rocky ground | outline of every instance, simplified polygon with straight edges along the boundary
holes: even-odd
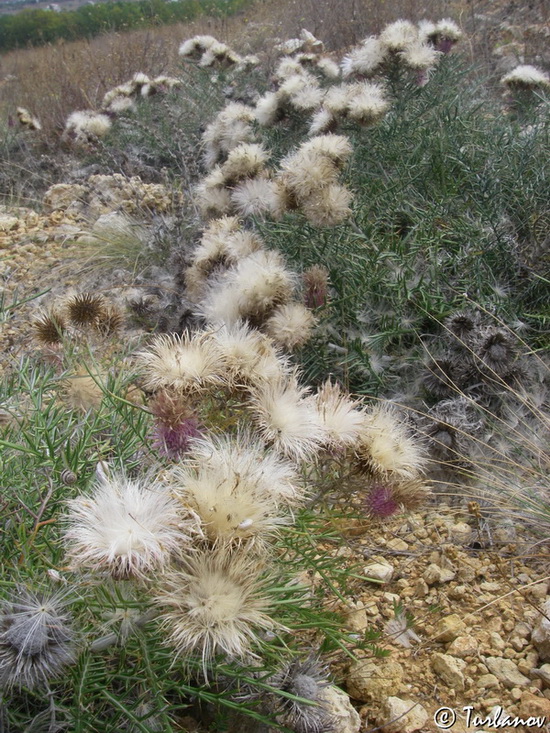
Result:
[[[352,520],[338,527],[345,542],[318,548],[320,553],[335,554],[344,567],[357,567],[366,579],[353,581],[353,589],[345,604],[332,607],[344,615],[349,629],[359,637],[372,627],[382,633],[379,645],[390,652],[384,659],[367,656],[351,663],[345,658],[337,658],[331,666],[332,675],[352,700],[331,688],[324,693],[338,721],[337,733],[354,733],[381,729],[387,733],[407,733],[451,728],[445,715],[457,715],[452,731],[550,729],[550,620],[548,546],[530,535],[527,527],[488,525],[476,504],[451,506],[436,501],[422,512],[399,518],[372,530],[372,525],[362,527]],[[42,215],[28,209],[4,207],[0,213],[0,280],[5,310],[0,328],[0,369],[15,369],[19,358],[33,353],[32,318],[67,288],[81,288],[90,282],[81,251],[91,232],[98,237],[115,204],[119,210],[132,212],[136,195],[149,198],[150,209],[167,210],[171,199],[161,185],[149,186],[136,179],[130,184],[115,176],[92,176],[82,184],[56,186],[46,194]],[[115,289],[121,297],[135,286],[130,273],[122,271]],[[473,715],[486,719],[492,713],[494,723],[476,724]],[[522,724],[515,717],[545,719]],[[315,585],[316,577],[303,577],[304,581]],[[396,603],[404,609],[396,619]]]

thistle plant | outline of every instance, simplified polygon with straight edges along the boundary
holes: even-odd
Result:
[[[471,83],[459,57],[448,53],[461,34],[450,20],[415,25],[401,19],[350,51],[341,62],[322,56],[322,43],[308,32],[280,47],[271,85],[254,64],[211,36],[194,37],[179,48],[184,66],[178,79],[140,74],[106,93],[99,113],[77,113],[68,127],[98,160],[115,160],[125,152],[155,179],[159,172],[192,194],[185,203],[186,235],[202,228],[193,249],[186,239],[168,258],[174,306],[189,308],[190,317],[152,321],[130,342],[126,317],[102,292],[69,293],[37,315],[33,329],[44,361],[23,361],[1,389],[0,443],[9,496],[2,499],[6,568],[0,624],[0,684],[3,689],[9,725],[53,711],[56,723],[78,731],[128,729],[173,731],[181,727],[181,710],[195,703],[303,731],[330,731],[334,725],[322,702],[329,675],[311,648],[353,656],[357,645],[372,650],[368,635],[360,641],[346,632],[329,602],[346,598],[349,570],[317,547],[321,541],[340,542],[334,528],[352,506],[367,528],[420,505],[428,498],[427,472],[439,489],[465,479],[486,513],[497,511],[496,493],[517,477],[517,491],[504,494],[514,516],[537,517],[546,533],[545,478],[534,470],[548,459],[531,426],[546,419],[543,390],[544,361],[506,324],[523,322],[542,346],[544,277],[532,273],[543,260],[531,243],[539,236],[546,175],[539,162],[547,128],[519,129],[516,121],[494,115],[494,100]],[[133,311],[146,322],[152,308],[148,293],[135,297]],[[46,574],[69,594],[42,593],[40,579]],[[322,579],[311,589],[296,581],[306,570]],[[305,629],[309,648],[299,650],[296,639]],[[517,437],[516,447],[504,443],[505,430]],[[481,307],[473,311],[465,293],[475,296]],[[230,86],[231,102],[223,107],[224,87]],[[488,318],[502,308],[511,318]],[[47,688],[50,708],[39,698]]]

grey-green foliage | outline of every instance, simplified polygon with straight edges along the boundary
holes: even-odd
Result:
[[[310,377],[321,380],[331,370],[357,391],[392,393],[402,388],[408,357],[418,358],[419,335],[437,331],[436,322],[463,305],[462,294],[508,318],[522,317],[535,333],[547,325],[548,260],[544,253],[548,243],[548,222],[544,212],[550,190],[549,169],[545,159],[550,135],[545,105],[534,108],[529,126],[520,124],[514,116],[506,114],[502,100],[489,90],[486,80],[475,80],[460,58],[443,57],[426,86],[420,87],[411,79],[391,79],[392,108],[378,125],[364,130],[348,123],[337,130],[351,137],[354,153],[344,179],[354,193],[352,221],[330,230],[314,229],[296,215],[260,227],[271,245],[283,251],[298,270],[321,263],[330,270],[333,298],[321,315],[322,323],[316,339],[302,353]]]
[[[282,536],[275,554],[281,558],[269,590],[276,627],[273,638],[258,641],[259,658],[253,662],[216,659],[209,666],[209,683],[203,680],[204,661],[197,657],[177,659],[157,621],[146,589],[133,581],[115,581],[72,572],[67,568],[62,535],[67,500],[76,497],[88,488],[99,460],[121,467],[134,476],[161,465],[151,442],[151,415],[125,399],[125,389],[136,375],[122,368],[122,377],[109,377],[101,405],[86,411],[72,409],[63,393],[69,372],[26,359],[0,386],[0,452],[2,572],[0,576],[0,619],[21,597],[22,589],[48,597],[57,590],[63,593],[63,609],[71,620],[73,642],[60,674],[29,690],[25,679],[0,693],[2,730],[23,733],[32,721],[37,730],[70,730],[76,733],[125,731],[181,731],[181,718],[191,713],[223,729],[238,713],[269,724],[276,710],[238,698],[239,687],[246,680],[261,691],[263,682],[298,653],[294,639],[298,632],[312,633],[323,651],[345,650],[349,654],[358,646],[376,651],[375,638],[355,639],[344,630],[339,615],[321,607],[328,588],[335,598],[349,595],[350,574],[339,569],[340,561],[318,555],[318,541],[333,541],[323,521],[308,511],[298,512],[295,525]],[[324,579],[314,590],[296,581],[298,573],[310,571]],[[87,354],[91,375],[97,370],[92,353]]]

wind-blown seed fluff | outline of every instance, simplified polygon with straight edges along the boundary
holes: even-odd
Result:
[[[349,138],[342,135],[328,134],[318,136],[307,141],[298,149],[306,155],[311,153],[325,156],[335,163],[339,167],[343,166],[352,154],[352,147]]]
[[[315,318],[311,312],[305,306],[298,302],[293,302],[282,305],[275,309],[270,318],[266,321],[265,328],[267,334],[280,346],[286,350],[291,350],[303,346],[311,337],[313,327],[315,323]]]
[[[229,152],[226,162],[222,164],[221,169],[225,186],[234,184],[242,179],[255,177],[264,171],[268,156],[267,152],[262,145],[253,143],[243,143]]]
[[[380,120],[386,113],[389,108],[389,102],[384,96],[384,90],[380,85],[366,82],[350,85],[347,108],[347,115],[353,120],[362,124],[372,124]]]
[[[324,76],[330,79],[337,79],[340,75],[340,69],[337,63],[328,57],[324,57],[317,60],[316,67],[322,72]]]
[[[418,38],[418,29],[409,21],[403,20],[399,20],[390,24],[384,28],[379,37],[380,41],[386,49],[394,52],[401,51],[411,44],[417,42]]]
[[[269,381],[282,378],[288,370],[288,363],[286,358],[278,354],[271,341],[267,336],[243,323],[238,323],[231,327],[224,326],[216,330],[213,336],[227,366],[229,377],[229,382],[238,386],[259,385]]]
[[[290,523],[290,516],[286,507],[290,504],[296,504],[299,497],[297,477],[292,467],[281,460],[276,454],[268,452],[248,436],[239,435],[236,439],[227,436],[194,442],[192,448],[193,463],[176,465],[171,471],[168,479],[176,497],[199,517],[203,534],[215,543],[244,542],[262,547],[270,540],[281,525]]]
[[[169,572],[163,579],[156,601],[163,608],[160,617],[169,633],[169,641],[179,655],[199,654],[202,659],[205,675],[207,664],[215,654],[221,653],[233,657],[242,657],[247,653],[256,637],[256,629],[273,629],[274,623],[265,612],[269,605],[259,577],[258,559],[242,553],[230,552],[226,547],[215,551],[198,552],[183,559],[180,567]]]
[[[181,44],[177,53],[181,56],[199,59],[203,52],[213,45],[217,43],[217,41],[214,37],[207,35],[198,35],[188,39]]]
[[[365,416],[359,402],[353,400],[343,391],[339,385],[327,380],[314,396],[313,400],[325,433],[325,442],[328,447],[341,447],[352,446],[356,444],[365,425]]]
[[[305,216],[312,225],[318,227],[331,227],[336,226],[344,221],[351,215],[351,209],[349,205],[352,199],[352,194],[346,187],[336,183],[333,183],[311,194],[302,204],[302,209]]]
[[[46,686],[49,680],[59,676],[65,667],[75,661],[74,636],[69,615],[65,609],[67,599],[61,594],[46,595],[32,592],[24,588],[19,588],[13,594],[12,598],[4,602],[0,611],[0,688],[26,687],[31,689],[40,686]]]
[[[263,248],[262,240],[253,232],[241,229],[241,223],[238,218],[225,216],[215,220],[212,224],[205,229],[199,245],[194,253],[191,265],[185,273],[185,279],[187,287],[187,296],[193,299],[198,299],[203,291],[209,277],[220,274],[243,258]]]
[[[355,48],[347,55],[343,59],[341,63],[343,77],[347,78],[354,75],[370,77],[378,70],[386,58],[387,50],[384,44],[377,38],[373,36],[364,40],[361,46]]]
[[[310,126],[308,131],[310,135],[316,135],[331,132],[338,126],[338,117],[333,112],[323,107],[315,113],[311,119]]]
[[[539,88],[550,89],[550,77],[538,68],[530,65],[519,65],[510,72],[501,78],[501,84],[511,89],[524,89],[529,90]]]
[[[338,169],[335,163],[327,156],[317,153],[306,153],[300,149],[295,153],[290,155],[281,162],[281,172],[278,179],[281,185],[292,193],[298,201],[302,202],[320,189],[327,186],[337,179]]]
[[[273,125],[279,118],[281,114],[281,109],[283,101],[283,97],[277,92],[266,92],[258,101],[255,108],[256,119],[259,124],[266,127]]]
[[[211,168],[232,150],[240,144],[254,142],[254,133],[251,124],[255,118],[255,113],[253,108],[240,103],[233,102],[228,104],[206,128],[202,138],[205,149],[204,159],[207,167]]]
[[[458,25],[453,21],[449,19],[442,19],[436,23],[435,30],[436,33],[439,38],[438,40],[444,39],[456,42],[461,39],[463,34]]]
[[[147,351],[139,352],[138,359],[144,371],[144,385],[148,390],[171,389],[182,392],[206,389],[223,383],[224,364],[220,354],[208,334],[200,333],[192,336],[179,336],[175,334],[157,336]]]
[[[303,66],[294,58],[282,58],[276,68],[274,76],[277,81],[281,82],[291,77],[303,74],[304,70]]]
[[[428,44],[416,43],[408,46],[398,54],[406,65],[413,70],[426,71],[435,67],[439,60],[441,53]]]
[[[19,122],[21,126],[29,130],[38,131],[42,129],[42,126],[39,120],[29,112],[26,108],[18,107],[16,110],[16,114]]]
[[[282,257],[277,251],[258,251],[240,260],[235,267],[225,273],[218,280],[212,282],[201,304],[201,310],[208,321],[214,324],[234,325],[238,320],[248,320],[255,325],[263,323],[276,306],[288,301],[296,284],[296,275],[285,268]]]
[[[106,115],[92,110],[74,111],[67,119],[63,135],[64,139],[72,139],[78,143],[84,143],[96,138],[104,137],[109,131],[112,125],[110,118]]]
[[[275,217],[280,217],[284,209],[284,204],[278,183],[266,177],[255,177],[241,182],[234,187],[231,193],[231,200],[237,213],[245,217],[252,216],[264,216],[269,215]]]
[[[314,407],[306,397],[307,389],[299,387],[295,377],[288,377],[267,384],[252,391],[250,406],[252,417],[263,439],[284,455],[296,461],[307,460],[319,451],[324,438],[324,430]]]
[[[390,408],[383,406],[377,406],[365,412],[365,420],[356,448],[356,452],[360,465],[375,476],[398,479],[413,479],[419,476],[425,464],[424,452],[418,439],[413,439],[395,412]]]
[[[129,479],[123,474],[114,474],[110,477],[103,477],[95,486],[91,493],[69,501],[68,528],[65,533],[65,541],[69,558],[74,567],[109,572],[114,578],[146,577],[165,568],[169,561],[171,553],[181,550],[194,530],[192,523],[183,519],[177,504],[160,484]]]

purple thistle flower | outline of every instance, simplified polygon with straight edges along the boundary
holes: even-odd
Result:
[[[394,493],[391,486],[385,484],[377,483],[372,486],[366,498],[367,511],[371,517],[379,519],[385,519],[393,515],[398,511],[400,506],[398,501],[394,497]]]
[[[192,416],[186,418],[176,425],[170,425],[156,419],[153,434],[154,447],[158,450],[160,454],[172,460],[176,460],[183,454],[189,450],[192,440],[200,436],[202,432],[200,426],[198,418]]]

